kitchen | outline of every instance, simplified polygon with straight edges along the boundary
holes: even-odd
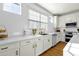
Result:
[[[79,43],[75,45],[75,44],[73,43],[78,42],[78,38],[77,40],[79,33],[78,35],[79,29],[79,22],[78,24],[79,20],[78,21],[79,10],[78,12],[79,8],[77,7],[79,4],[77,3],[55,3],[50,4],[34,3],[0,3],[0,19],[1,17],[0,24],[0,56],[74,56],[79,55],[78,53],[72,51],[75,50],[78,52],[78,46],[76,49],[76,45],[77,47]],[[75,39],[77,41],[74,41],[74,37]],[[74,47],[70,46],[73,45]],[[68,48],[71,47],[73,48]],[[71,7],[73,8],[70,8]],[[60,49],[61,48],[63,49]]]

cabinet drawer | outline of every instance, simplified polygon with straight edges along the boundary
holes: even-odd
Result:
[[[30,44],[34,42],[34,40],[23,40],[25,41],[21,41],[20,45],[21,43],[21,46],[24,46]]]
[[[0,53],[3,52],[9,51],[11,48],[11,51],[14,47],[14,49],[19,48],[19,43],[10,43],[12,44],[1,45],[0,48]]]

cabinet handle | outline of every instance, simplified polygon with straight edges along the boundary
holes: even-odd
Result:
[[[16,55],[18,55],[18,50],[16,50]]]
[[[3,47],[5,48],[1,48],[1,50],[4,50],[9,48],[7,47]]]
[[[49,42],[50,42],[49,38],[48,41]]]

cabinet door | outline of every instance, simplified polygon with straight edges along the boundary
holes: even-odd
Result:
[[[43,45],[44,43],[44,47],[43,50],[46,51],[49,47],[49,45],[48,40],[49,42],[48,37],[47,35],[43,37],[44,41]]]
[[[65,42],[65,33],[62,33],[61,41]]]
[[[17,49],[18,50],[12,49],[11,50],[4,52],[0,53],[0,56],[18,56],[19,54],[19,50]]]
[[[36,51],[36,55],[40,55],[43,51],[43,40],[40,38],[38,38],[34,41],[36,42],[35,46],[36,44],[35,53]]]
[[[48,38],[48,48],[52,47],[52,35],[49,35]]]
[[[45,36],[44,37],[44,51],[50,48],[51,46],[52,48],[52,35],[47,35]]]
[[[62,40],[61,35],[61,33],[57,33],[57,37],[56,42],[57,43]]]
[[[19,43],[17,42],[15,43],[11,43],[3,45],[0,45],[0,55],[3,56],[14,56],[19,55]]]
[[[24,46],[20,48],[20,55],[23,56],[33,56],[34,54],[34,47],[32,43],[29,44]]]
[[[59,41],[59,35],[57,34],[56,45]]]

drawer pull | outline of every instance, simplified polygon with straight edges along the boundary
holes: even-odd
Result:
[[[7,47],[3,48],[0,49],[3,50],[8,49],[8,47]]]

